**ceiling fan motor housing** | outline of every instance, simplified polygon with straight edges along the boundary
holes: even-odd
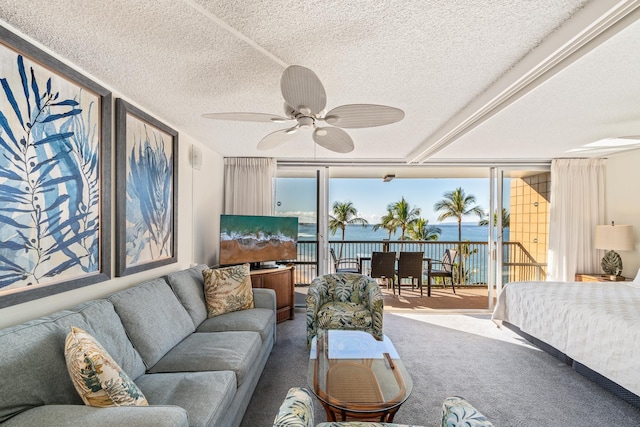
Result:
[[[313,126],[315,122],[314,118],[307,116],[301,116],[297,118],[297,120],[300,128],[308,128]]]

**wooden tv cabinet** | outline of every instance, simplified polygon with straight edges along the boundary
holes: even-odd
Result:
[[[287,266],[278,268],[251,270],[251,277],[252,287],[257,288],[264,288],[273,289],[276,294],[277,323],[278,322],[294,318],[294,266]]]

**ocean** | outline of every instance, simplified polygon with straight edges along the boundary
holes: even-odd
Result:
[[[373,230],[373,225],[347,225],[345,232],[345,240],[366,241],[371,241],[387,239],[388,235],[387,231],[383,229]],[[462,241],[467,240],[473,242],[486,242],[488,239],[488,230],[487,226],[478,226],[477,223],[462,223]],[[447,223],[436,225],[442,230],[438,241],[458,241],[458,229],[457,224]],[[315,224],[300,223],[298,232],[299,240],[316,240]],[[341,232],[339,229],[334,235],[328,234],[329,241],[341,241]],[[400,229],[396,234],[392,234],[390,240],[398,240],[400,237]],[[508,241],[508,229],[505,229],[505,241]]]

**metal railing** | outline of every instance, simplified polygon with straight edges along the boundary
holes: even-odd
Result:
[[[370,258],[372,252],[377,251],[419,251],[423,252],[425,258],[441,260],[447,248],[462,252],[462,258],[458,255],[456,259],[456,265],[462,259],[462,283],[469,285],[487,285],[487,261],[489,254],[487,242],[429,241],[398,241],[383,240],[379,241],[329,241],[329,247],[333,249],[339,258]],[[504,242],[503,247],[503,269],[504,283],[511,281],[534,280],[544,280],[546,276],[546,263],[540,263],[536,261],[520,242]],[[289,262],[296,265],[295,276],[295,285],[302,285],[309,284],[312,279],[317,276],[318,268],[318,241],[298,241],[298,258]],[[369,272],[370,267],[370,259],[361,261],[363,273]],[[333,271],[332,264],[327,271]]]

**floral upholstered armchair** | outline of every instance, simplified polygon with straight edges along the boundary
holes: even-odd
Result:
[[[306,318],[307,328],[307,344],[309,348],[313,338],[316,334],[318,329],[339,329],[362,330],[370,333],[377,339],[381,340],[383,336],[383,297],[378,283],[370,277],[356,273],[335,273],[317,277],[313,279],[308,290],[306,301],[307,314]]]

